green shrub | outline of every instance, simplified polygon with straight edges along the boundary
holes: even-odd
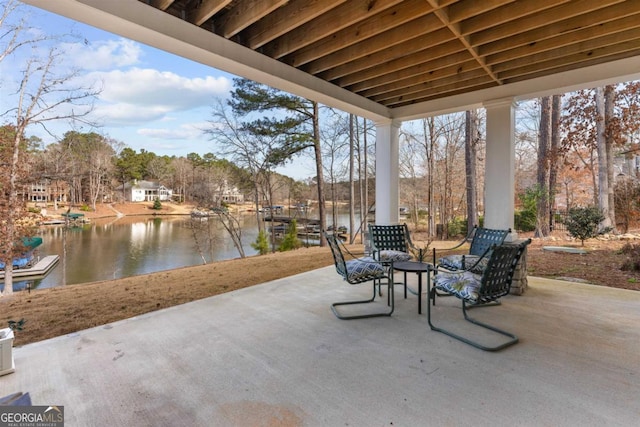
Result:
[[[287,229],[287,232],[279,246],[278,251],[282,252],[300,248],[302,245],[301,241],[297,238],[297,220],[292,220]]]
[[[267,234],[264,230],[260,230],[255,242],[251,243],[251,247],[255,250],[261,255],[265,255],[265,254],[269,253],[269,244]]]
[[[159,199],[157,197],[154,201],[152,208],[152,209],[156,210],[160,210],[162,209],[162,205]]]
[[[568,217],[565,224],[568,232],[573,237],[581,240],[582,245],[584,245],[584,240],[595,237],[599,234],[598,229],[598,225],[605,218],[600,209],[594,206],[587,207],[578,207],[569,209]]]
[[[465,219],[459,218],[455,218],[447,224],[447,233],[448,237],[452,237],[465,236],[467,235],[467,223]]]
[[[516,230],[524,232],[534,231],[536,227],[536,212],[529,210],[517,210],[514,214],[514,226]]]
[[[537,217],[537,205],[538,201],[545,193],[536,185],[528,188],[522,193],[518,195],[519,200],[522,207],[514,213],[514,226],[516,230],[524,232],[533,231],[536,229]]]
[[[90,211],[92,209],[87,205],[86,204],[82,205],[79,209],[80,210],[86,212]]]

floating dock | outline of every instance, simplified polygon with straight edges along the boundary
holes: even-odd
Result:
[[[56,264],[59,260],[59,255],[50,255],[42,258],[36,264],[29,268],[14,269],[11,276],[15,279],[16,278],[44,277]],[[0,270],[0,280],[4,279],[5,274],[4,270]]]

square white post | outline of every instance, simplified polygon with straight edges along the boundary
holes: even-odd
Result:
[[[379,225],[391,225],[398,224],[399,220],[399,133],[400,123],[395,121],[376,123],[376,162],[375,166],[376,174],[375,224]]]
[[[503,229],[512,228],[512,234],[506,238],[514,241],[518,236],[514,230],[515,192],[515,103],[513,98],[507,98],[488,102],[484,104],[486,110],[487,122],[486,165],[485,179],[484,226],[488,228]]]

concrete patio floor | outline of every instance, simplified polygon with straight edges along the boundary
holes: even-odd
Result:
[[[16,372],[0,378],[0,396],[17,391],[30,392],[34,405],[64,405],[66,426],[440,426],[496,425],[543,426],[637,425],[640,415],[640,292],[622,290],[529,277],[529,291],[523,296],[506,297],[502,306],[473,310],[472,315],[517,333],[521,342],[498,353],[484,352],[428,329],[426,314],[417,314],[417,296],[402,299],[401,287],[396,287],[396,310],[392,317],[345,321],[336,319],[329,309],[330,302],[369,296],[370,285],[351,286],[341,281],[334,269],[330,267],[14,349]],[[432,317],[438,325],[466,328],[456,298],[439,298]]]

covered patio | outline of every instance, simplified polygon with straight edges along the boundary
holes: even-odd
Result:
[[[330,311],[330,303],[370,294],[368,286],[346,286],[330,267],[15,349],[16,372],[0,379],[3,391],[30,391],[34,404],[64,404],[68,425],[395,425],[635,425],[640,417],[640,292],[532,278],[524,296],[508,296],[501,307],[481,309],[472,314],[502,326],[520,336],[520,343],[499,353],[486,353],[429,330],[425,314],[418,315],[416,296],[403,300],[398,289],[393,317],[340,322]],[[398,134],[402,121],[473,108],[487,109],[485,227],[513,229],[515,105],[519,100],[612,83],[640,79],[640,1],[497,0],[351,1],[155,0],[24,0],[25,2],[223,70],[365,117],[376,122],[376,224],[398,223]],[[464,326],[457,300],[441,298],[433,319]],[[493,42],[503,44],[494,51],[487,50]],[[384,59],[377,52],[390,52],[395,56]],[[406,58],[417,62],[396,68]],[[361,61],[380,58],[360,69]],[[366,73],[371,69],[382,72],[378,77]],[[369,86],[380,76],[386,82]]]
[[[432,425],[635,425],[640,416],[640,292],[529,277],[529,291],[523,296],[508,296],[501,307],[478,309],[473,315],[508,328],[520,337],[520,343],[499,353],[486,353],[428,329],[426,314],[418,315],[416,295],[403,300],[400,286],[396,290],[396,310],[392,317],[346,321],[338,320],[330,311],[330,303],[370,294],[369,285],[347,286],[333,266],[14,349],[17,372],[0,378],[3,395],[17,390],[30,392],[34,405],[64,405],[66,425],[207,425],[268,426],[386,425],[403,426]],[[440,298],[433,314],[435,321],[457,328],[466,328],[456,299]]]

